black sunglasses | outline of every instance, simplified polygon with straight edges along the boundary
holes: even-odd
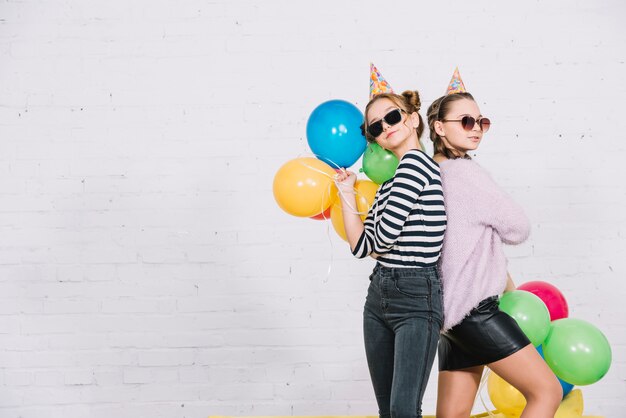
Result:
[[[488,131],[490,127],[491,123],[490,119],[484,118],[475,119],[471,116],[464,116],[459,120],[450,120],[442,119],[441,122],[461,122],[462,128],[466,131],[471,131],[474,127],[477,122],[480,128],[483,133]]]
[[[382,119],[371,124],[367,126],[367,131],[371,136],[375,138],[379,136],[383,131],[383,120],[388,126],[393,126],[399,123],[402,119],[401,109],[394,109],[386,114]]]

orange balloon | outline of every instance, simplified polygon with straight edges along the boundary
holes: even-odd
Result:
[[[275,175],[273,185],[273,192],[276,202],[286,212],[297,217],[311,217],[322,213],[332,204],[337,192],[334,182],[335,171],[329,165],[322,161],[311,157],[304,157],[291,160],[281,166]]]
[[[379,185],[369,180],[357,180],[354,187],[356,195],[357,210],[362,220],[365,220],[371,206],[373,205],[375,196],[378,189]],[[341,199],[336,199],[331,208],[331,222],[336,232],[343,240],[347,241],[342,211]]]

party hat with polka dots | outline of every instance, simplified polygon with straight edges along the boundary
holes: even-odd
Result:
[[[466,92],[464,84],[462,80],[459,72],[458,67],[456,67],[447,89],[447,95],[458,93],[462,93]]]
[[[373,63],[370,63],[370,100],[375,96],[379,94],[386,93],[393,93],[393,89],[391,87],[380,73]]]

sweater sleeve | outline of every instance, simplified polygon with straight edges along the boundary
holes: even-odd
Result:
[[[359,258],[363,258],[373,253],[382,254],[391,250],[401,234],[404,225],[425,186],[433,180],[429,173],[433,170],[432,164],[421,151],[411,150],[404,155],[391,182],[391,186],[384,191],[380,188],[376,198],[376,203],[369,212],[364,225],[364,230],[353,251],[353,255]],[[380,202],[386,199],[386,203],[381,206]]]
[[[494,229],[505,244],[519,244],[525,241],[528,237],[530,233],[530,223],[522,207],[518,204],[502,189],[497,185],[493,179],[486,171],[475,163],[473,168],[481,172],[475,174],[474,179],[480,182],[478,189],[481,196],[476,196],[479,203],[479,209],[478,218],[481,223]]]

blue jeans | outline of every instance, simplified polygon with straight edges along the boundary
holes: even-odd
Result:
[[[364,310],[364,337],[367,360],[381,418],[422,418],[421,408],[422,400],[434,359],[443,322],[442,286],[435,267],[421,268],[389,268],[377,264],[373,271]]]

